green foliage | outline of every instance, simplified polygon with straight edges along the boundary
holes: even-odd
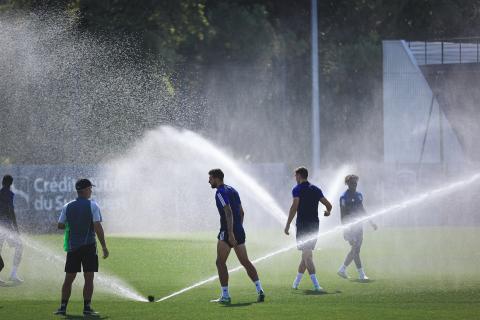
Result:
[[[284,97],[289,97],[285,104],[295,106],[295,110],[308,110],[310,103],[310,1],[262,0],[167,0],[163,1],[147,0],[0,0],[0,11],[17,10],[59,10],[78,17],[80,30],[116,41],[135,41],[141,49],[144,60],[160,61],[169,77],[160,76],[172,95],[179,90],[178,83],[183,83],[192,90],[202,90],[211,67],[227,65],[261,69],[273,78],[284,77],[286,83]],[[322,97],[322,129],[333,138],[346,134],[345,138],[352,141],[352,148],[347,157],[358,154],[355,131],[361,129],[360,119],[371,113],[372,124],[381,132],[382,124],[381,105],[378,101],[378,95],[381,90],[382,64],[381,41],[385,39],[403,39],[416,40],[474,36],[480,29],[480,3],[476,0],[398,0],[319,0],[319,37]],[[376,157],[382,153],[383,142],[380,134],[371,142],[378,147],[376,153],[365,157]],[[337,148],[339,144],[331,146],[328,137],[321,148]],[[354,127],[351,133],[345,132],[345,125]],[[278,104],[267,96],[269,103]]]
[[[142,42],[146,53],[157,55],[169,63],[173,64],[194,58],[196,62],[211,63],[220,60],[252,61],[259,57],[279,55],[283,49],[293,56],[309,56],[309,19],[310,1],[293,3],[281,1],[254,0],[246,1],[171,0],[165,1],[143,0],[139,1],[119,0],[1,0],[0,5],[5,10],[13,8],[32,9],[52,9],[65,10],[79,13],[84,28],[96,33],[109,33],[119,37],[133,35]],[[462,36],[475,34],[479,27],[480,4],[473,0],[462,1],[448,0],[435,1],[431,0],[405,0],[397,1],[375,0],[341,0],[337,1],[319,1],[320,45],[322,49],[322,60],[323,70],[327,75],[335,70],[360,72],[367,62],[372,63],[370,52],[375,55],[375,68],[380,64],[374,46],[380,46],[381,39],[390,38],[424,39]],[[350,50],[339,57],[338,52]]]
[[[185,0],[177,1],[112,1],[79,0],[79,10],[83,27],[88,30],[95,33],[106,33],[118,37],[132,36],[143,45],[146,56],[160,56],[163,61],[170,66],[180,62],[184,62],[186,58],[182,53],[186,48],[193,48],[204,40],[207,34],[211,31],[205,15],[205,4],[201,1],[191,1]]]
[[[210,50],[206,52],[209,61],[213,61],[220,59],[247,61],[251,61],[271,52],[274,30],[267,19],[268,13],[262,5],[256,4],[250,7],[245,7],[233,2],[221,2],[216,6],[211,8],[207,14],[213,28],[213,32],[209,36],[207,44]]]

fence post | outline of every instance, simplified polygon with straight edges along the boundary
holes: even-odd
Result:
[[[459,43],[459,62],[461,65],[462,61],[462,46],[460,41]]]
[[[444,43],[445,42],[441,41],[441,64],[444,64]]]
[[[426,66],[427,63],[427,42],[425,39],[424,46],[424,62]]]

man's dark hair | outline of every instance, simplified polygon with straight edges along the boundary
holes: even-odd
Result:
[[[218,178],[223,181],[224,177],[224,174],[222,170],[218,168],[217,169],[213,169],[209,171],[209,175],[215,178]]]
[[[347,175],[345,178],[345,184],[347,184],[351,181],[358,181],[359,179],[359,177],[358,176],[354,174],[349,174],[351,175]]]
[[[297,167],[299,168],[295,169],[295,173],[299,175],[303,179],[307,179],[308,177],[308,172],[307,168],[306,168],[302,166],[303,167]]]
[[[7,174],[8,175],[3,176],[2,182],[2,186],[5,187],[10,187],[13,183],[13,178],[12,176]]]

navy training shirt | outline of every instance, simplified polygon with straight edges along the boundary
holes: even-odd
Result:
[[[4,226],[9,226],[13,223],[12,218],[14,206],[14,193],[9,189],[4,187],[0,189],[0,223]]]
[[[95,233],[93,223],[102,221],[100,209],[96,203],[96,202],[83,198],[79,198],[64,205],[58,222],[64,224],[68,223],[70,229],[69,236],[69,252],[73,251],[85,245],[95,244],[96,242]]]
[[[363,195],[359,192],[353,192],[347,189],[340,198],[340,203],[341,219],[342,223],[347,223],[355,219],[360,217],[365,214],[365,210],[363,204]]]
[[[307,181],[301,183],[294,187],[292,191],[292,195],[294,198],[299,197],[299,205],[297,211],[297,217],[296,222],[297,226],[304,224],[319,222],[318,213],[318,206],[320,199],[324,198],[323,191],[322,193],[321,189]]]
[[[216,205],[219,212],[220,218],[220,231],[228,231],[227,223],[224,208],[226,205],[230,205],[233,215],[233,227],[234,231],[243,229],[240,213],[240,208],[241,202],[239,194],[233,187],[224,184],[218,187],[215,195]]]

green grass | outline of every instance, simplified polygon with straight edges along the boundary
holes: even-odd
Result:
[[[374,280],[368,284],[340,279],[335,273],[348,248],[340,235],[319,243],[320,250],[315,252],[318,278],[328,293],[319,295],[312,292],[309,278],[305,276],[298,291],[290,289],[299,259],[299,252],[295,250],[284,253],[258,264],[257,268],[267,294],[267,302],[257,305],[255,289],[243,270],[230,276],[232,305],[227,307],[209,303],[209,299],[218,298],[220,285],[215,281],[160,303],[142,303],[125,300],[99,290],[95,292],[93,306],[104,319],[318,319],[478,319],[480,312],[480,254],[478,250],[480,230],[473,228],[431,228],[426,229],[387,229],[367,233],[362,254],[367,273]],[[215,274],[215,235],[212,231],[211,239],[200,234],[187,238],[150,239],[113,237],[107,238],[112,256],[101,263],[101,270],[119,277],[145,296],[151,294],[159,298]],[[63,266],[46,260],[43,256],[27,248],[21,270],[26,283],[17,287],[0,287],[0,319],[47,319],[56,318],[50,314],[58,307],[61,282],[63,278]],[[292,241],[280,233],[263,238],[255,237],[256,232],[251,232],[253,236],[246,241],[251,259],[288,244]],[[81,286],[74,289],[69,307],[70,319],[82,318]],[[61,253],[62,237],[58,236],[34,236],[34,240],[39,241]],[[12,250],[6,249],[2,254],[8,266],[2,274],[4,279],[8,274]],[[237,266],[237,261],[232,254],[228,266]],[[355,277],[357,272],[350,266],[349,273]]]

